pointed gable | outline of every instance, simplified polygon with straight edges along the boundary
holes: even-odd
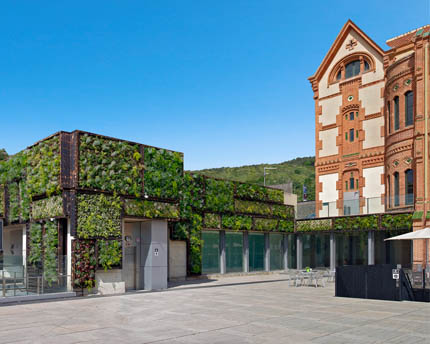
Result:
[[[345,24],[335,40],[333,44],[320,65],[314,75],[309,78],[315,92],[317,89],[321,90],[321,83],[328,87],[327,80],[322,80],[328,78],[328,74],[335,64],[350,54],[360,52],[369,54],[380,62],[382,68],[382,58],[385,51],[381,48],[371,39],[354,23],[349,19]],[[326,95],[320,93],[320,97]],[[334,92],[339,90],[333,90]]]

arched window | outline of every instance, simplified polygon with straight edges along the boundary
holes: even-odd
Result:
[[[414,195],[413,176],[413,170],[411,169],[409,169],[405,171],[405,203],[406,205],[410,205],[413,204],[414,199]]]
[[[345,79],[353,77],[360,74],[360,60],[356,60],[349,63],[345,66]]]
[[[399,174],[400,173],[396,172],[394,174],[394,206],[398,206],[400,205],[399,198]]]
[[[341,78],[341,70],[339,70],[336,77],[336,80],[340,80]]]
[[[399,97],[397,96],[395,97],[394,98],[394,130],[398,130],[399,128]]]
[[[392,122],[391,115],[391,103],[389,100],[387,103],[387,115],[388,127],[388,131],[390,134],[392,129],[391,126],[391,120]]]
[[[391,189],[390,176],[387,176],[387,182],[388,192],[387,190],[388,194],[388,207],[391,208],[392,204]]]
[[[370,67],[367,61],[365,59],[364,62],[364,71],[366,71],[370,69]]]
[[[411,91],[409,91],[405,93],[405,124],[406,126],[411,125],[413,125],[413,92]]]

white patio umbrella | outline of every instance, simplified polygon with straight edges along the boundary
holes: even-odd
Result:
[[[397,236],[386,239],[385,240],[385,241],[390,240],[416,240],[421,239],[426,240],[426,266],[428,265],[428,261],[429,251],[428,253],[429,246],[430,232],[430,227],[429,229],[428,227],[421,230],[419,230],[412,232],[407,233]]]

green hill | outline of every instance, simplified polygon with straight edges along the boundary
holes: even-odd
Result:
[[[237,167],[226,167],[200,170],[194,171],[208,176],[222,178],[237,181],[254,183],[263,185],[263,167],[273,167],[277,170],[268,170],[266,177],[266,185],[283,184],[289,182],[293,182],[293,190],[298,196],[299,200],[302,200],[302,188],[305,184],[308,189],[308,200],[314,200],[315,194],[315,174],[314,167],[315,157],[303,157],[276,164],[262,164]]]

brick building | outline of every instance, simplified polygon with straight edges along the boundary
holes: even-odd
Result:
[[[309,78],[314,92],[315,105],[316,173],[316,217],[327,217],[415,210],[413,228],[422,229],[430,219],[428,161],[429,153],[428,149],[429,53],[430,24],[388,40],[389,50],[385,51],[349,19],[342,29],[314,75]],[[417,241],[414,245],[414,263],[422,262],[424,255],[423,243]]]

